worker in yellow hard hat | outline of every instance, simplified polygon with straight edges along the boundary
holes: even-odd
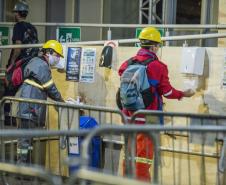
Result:
[[[48,97],[56,101],[64,101],[54,82],[51,75],[50,64],[54,64],[58,63],[61,57],[63,57],[63,50],[62,46],[58,41],[54,40],[49,40],[43,45],[42,50],[42,55],[34,58],[30,60],[24,69],[23,76],[24,74],[24,80],[18,91],[17,96],[18,97],[33,99],[43,100],[47,100],[47,96]],[[18,111],[17,115],[20,119],[18,126],[19,129],[31,129],[37,126],[42,127],[45,125],[46,108],[44,105],[32,103],[20,102],[18,105]],[[31,139],[27,138],[19,138],[18,141],[17,150],[18,162],[25,163],[29,162],[30,157],[31,153]]]
[[[141,47],[136,55],[124,62],[120,67],[118,72],[120,77],[120,86],[119,95],[122,111],[127,117],[130,121],[134,112],[141,109],[152,110],[157,110],[162,111],[163,105],[163,97],[170,99],[176,99],[180,100],[184,97],[190,97],[194,95],[194,93],[191,89],[184,91],[178,90],[171,86],[168,75],[168,70],[166,64],[160,61],[156,54],[157,53],[162,42],[160,32],[156,28],[152,27],[145,27],[141,32],[139,36]],[[135,170],[137,179],[145,181],[151,181],[151,168],[153,163],[154,151],[154,146],[152,138],[142,133],[138,133],[136,139],[135,159],[136,165],[136,169]],[[146,123],[164,124],[163,119],[161,116],[153,118],[144,117],[144,115],[140,115],[135,118],[135,123],[141,125],[148,124]],[[143,84],[146,84],[146,87],[144,88]],[[125,169],[129,167],[124,166],[124,170]]]
[[[58,41],[54,40],[50,40],[48,41],[43,45],[42,50],[44,55],[48,56],[48,60],[50,65],[54,65],[58,63],[60,61],[60,57],[64,58],[63,53],[63,48],[62,46]]]
[[[141,43],[142,46],[149,46],[153,44],[159,44],[163,41],[161,39],[161,35],[160,33],[156,28],[152,27],[149,27],[145,28],[141,31],[139,35],[139,39]]]

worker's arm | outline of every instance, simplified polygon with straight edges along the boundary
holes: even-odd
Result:
[[[64,101],[61,95],[52,79],[48,82],[46,82],[50,84],[46,86],[45,89],[47,92],[48,96],[52,99],[56,101],[60,101],[62,102]],[[45,84],[44,85],[45,87]]]
[[[15,48],[14,50],[13,48],[13,53],[10,60],[10,64],[11,64],[15,63],[15,61],[20,54],[21,52],[21,48]],[[16,43],[14,44],[21,44],[23,43],[19,40],[16,40]]]
[[[42,85],[50,98],[56,101],[62,101],[60,102],[64,101],[61,95],[61,94],[58,90],[52,78],[51,71],[48,67],[48,69],[46,68],[41,71],[45,74],[45,78],[42,78],[46,80],[42,83]]]
[[[158,92],[166,98],[169,99],[176,99],[180,100],[181,98],[185,96],[184,92],[176,89],[173,87],[172,86],[170,83],[168,75],[168,71],[167,66],[165,66],[161,68],[161,72],[160,73],[162,74],[158,89]]]

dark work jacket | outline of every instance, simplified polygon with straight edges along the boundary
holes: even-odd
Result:
[[[27,64],[24,70],[24,79],[29,79],[41,85],[42,85],[46,84],[52,80],[51,70],[50,69],[49,65],[45,60],[43,56],[43,58],[35,57]],[[21,86],[17,95],[18,96],[22,98],[27,98],[43,100],[47,100],[47,96],[56,101],[62,101],[62,99],[61,95],[56,86],[55,83],[50,83],[47,88],[42,89],[24,82]],[[30,119],[36,122],[43,124],[45,123],[46,106],[40,104],[26,103],[19,103],[19,107],[17,115],[22,118],[26,119]]]

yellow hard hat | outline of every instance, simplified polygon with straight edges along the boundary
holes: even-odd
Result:
[[[147,27],[143,29],[142,30],[139,35],[139,39],[142,40],[146,40],[153,41],[159,43],[161,43],[161,35],[160,33],[156,28],[152,27]]]
[[[59,41],[54,40],[50,40],[46,42],[43,46],[44,49],[52,49],[58,54],[62,57],[64,57],[63,54],[63,48],[61,44],[62,43],[57,42]]]

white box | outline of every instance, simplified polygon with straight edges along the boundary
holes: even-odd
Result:
[[[181,73],[191,74],[198,75],[202,75],[203,73],[204,64],[205,56],[205,48],[201,47],[184,47],[182,50],[182,54],[181,69]]]

